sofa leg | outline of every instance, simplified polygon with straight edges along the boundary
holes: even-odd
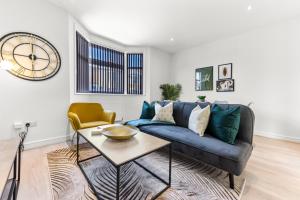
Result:
[[[234,189],[234,175],[231,173],[229,173],[229,177],[230,187],[232,189]]]

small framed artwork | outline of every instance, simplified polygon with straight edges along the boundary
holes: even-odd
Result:
[[[230,63],[226,64],[218,65],[218,78],[219,80],[226,79],[232,79],[232,63]]]
[[[217,80],[216,83],[216,91],[219,92],[233,92],[234,90],[234,79],[226,79],[222,80]]]
[[[198,91],[204,91],[213,90],[213,66],[209,67],[199,68],[195,70],[195,90]]]

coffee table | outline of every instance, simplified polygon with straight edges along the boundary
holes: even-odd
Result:
[[[120,192],[120,171],[122,166],[130,162],[134,162],[135,164],[143,169],[164,184],[165,186],[161,191],[154,195],[153,195],[152,199],[155,199],[166,190],[170,187],[171,183],[171,174],[172,152],[172,146],[171,142],[140,132],[130,139],[121,141],[115,140],[110,139],[103,135],[92,135],[92,131],[98,128],[90,128],[78,130],[77,135],[77,163],[81,171],[85,177],[90,186],[96,195],[98,199],[104,199],[98,196],[96,189],[81,165],[81,163],[94,158],[103,156],[106,160],[110,162],[116,169],[116,186],[115,190],[116,194],[115,199],[117,200],[121,199]],[[136,161],[136,160],[140,158],[163,148],[168,146],[169,150],[168,182],[165,180]],[[79,140],[82,136],[90,145],[100,153],[100,155],[90,157],[83,160],[79,160],[80,149],[79,148]],[[123,195],[122,199],[127,199]]]

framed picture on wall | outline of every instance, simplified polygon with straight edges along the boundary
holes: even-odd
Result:
[[[213,90],[213,66],[209,66],[211,67],[197,68],[195,71],[195,90],[198,91],[204,91]]]
[[[219,80],[228,79],[232,79],[232,63],[228,63],[226,64],[218,65],[218,78]]]
[[[234,90],[234,79],[226,79],[222,80],[217,80],[216,83],[216,91],[219,92],[233,92]]]

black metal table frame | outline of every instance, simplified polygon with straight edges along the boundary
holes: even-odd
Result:
[[[100,199],[95,188],[93,184],[89,179],[89,178],[80,164],[82,162],[84,162],[91,159],[102,156],[112,164],[116,169],[117,174],[116,175],[117,182],[116,187],[116,200],[120,200],[120,168],[124,165],[130,162],[133,162],[146,171],[166,185],[163,189],[154,196],[153,195],[152,200],[156,199],[159,196],[169,188],[170,188],[171,184],[172,163],[172,143],[163,146],[159,148],[141,155],[137,157],[119,165],[114,164],[114,163],[109,157],[104,154],[87,139],[82,135],[78,132],[77,133],[77,143],[76,147],[77,151],[77,156],[76,160],[79,167],[85,178],[97,197],[97,199]],[[169,178],[168,182],[163,179],[142,165],[136,161],[138,159],[145,156],[150,154],[163,148],[167,146],[169,146],[169,169],[168,174],[169,172]],[[100,153],[100,155],[93,156],[82,160],[79,160],[79,141],[80,137],[84,138],[90,145]]]
[[[16,200],[17,198],[18,191],[20,182],[21,170],[21,155],[22,149],[21,147],[22,143],[20,143],[14,159],[13,164],[10,171],[10,174],[12,170],[13,177],[12,178],[8,178],[6,182],[7,183],[8,181],[12,181],[12,182],[9,193],[8,194],[7,199],[9,199]],[[1,195],[0,200],[4,200],[4,197],[2,196]]]

